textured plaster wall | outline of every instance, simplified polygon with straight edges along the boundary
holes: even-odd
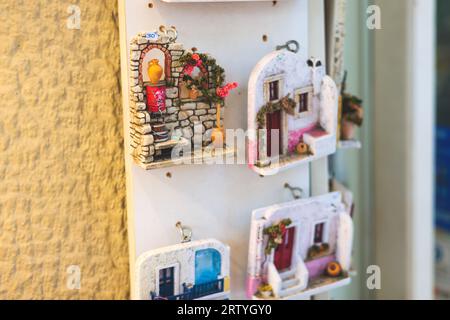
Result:
[[[119,78],[119,42],[117,16],[117,0],[0,0],[0,130],[0,299],[128,299],[129,293],[128,253],[125,210],[125,179],[124,175],[122,118]],[[68,279],[66,270],[69,265],[79,265],[81,269],[81,290],[68,290],[66,283]],[[81,8],[81,30],[70,30],[65,26],[68,17],[67,8],[72,3]]]

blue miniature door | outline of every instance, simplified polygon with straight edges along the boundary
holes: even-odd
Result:
[[[196,252],[195,261],[195,284],[198,285],[202,284],[209,283],[216,281],[220,275],[221,271],[221,258],[220,254],[217,250],[213,249],[206,249],[204,250],[200,250]]]

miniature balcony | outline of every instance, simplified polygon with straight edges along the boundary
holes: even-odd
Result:
[[[276,174],[281,171],[285,171],[304,163],[308,163],[336,152],[336,134],[331,134],[319,127],[315,127],[314,129],[304,133],[302,137],[303,142],[308,145],[309,153],[305,154],[297,154],[293,151],[278,157],[267,158],[263,160],[258,160],[256,166],[252,166],[252,169],[262,176],[268,176]]]
[[[186,284],[183,284],[183,289],[184,293],[168,297],[161,297],[157,296],[153,291],[151,294],[151,300],[167,300],[171,301],[184,300],[188,301],[189,300],[200,300],[207,297],[209,298],[216,295],[224,292],[225,286],[225,280],[224,278],[211,282],[190,287],[186,286]]]
[[[328,154],[336,152],[336,136],[328,133],[324,130],[320,128],[317,128],[304,134],[303,137],[304,142],[308,145],[313,155],[320,154]]]

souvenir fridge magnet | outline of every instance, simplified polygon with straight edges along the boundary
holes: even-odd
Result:
[[[336,149],[336,135],[337,125],[338,93],[335,83],[330,77],[326,76],[321,61],[314,59],[308,59],[301,53],[296,53],[286,45],[286,49],[276,51],[269,54],[260,61],[252,71],[249,82],[248,97],[248,116],[249,138],[248,150],[250,167],[261,175],[269,175],[334,153]]]
[[[346,285],[350,283],[349,271],[351,263],[351,258],[353,238],[353,222],[342,201],[340,193],[336,192],[313,198],[299,200],[256,210],[252,214],[249,248],[247,291],[248,297],[256,300],[261,299],[293,300],[306,299],[318,294]]]
[[[159,31],[139,34],[131,40],[130,65],[130,77],[131,143],[132,155],[136,163],[145,169],[165,167],[181,163],[191,163],[206,154],[216,156],[215,152],[224,153],[233,152],[224,145],[224,131],[223,127],[225,99],[231,91],[237,87],[237,83],[225,83],[225,72],[210,55],[198,52],[197,49],[185,50],[182,44],[177,42],[177,30],[173,27],[161,27]],[[209,152],[203,152],[208,147]]]
[[[143,254],[136,261],[136,298],[140,300],[224,300],[229,299],[230,291],[230,250],[228,246],[217,240],[211,239],[207,240],[191,241],[191,230],[178,223],[177,226],[181,232],[183,243],[150,251]]]

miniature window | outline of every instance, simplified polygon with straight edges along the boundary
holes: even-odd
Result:
[[[297,104],[296,109],[296,116],[299,117],[305,117],[310,115],[312,111],[313,88],[312,87],[309,87],[305,88],[296,90],[295,95],[295,100]]]
[[[174,283],[175,279],[174,278],[175,269],[176,268],[172,267],[171,268],[161,269],[159,272],[159,295],[162,297],[169,297],[174,295]]]
[[[195,100],[200,97],[202,97],[201,87],[198,87],[199,84],[203,84],[204,87],[207,87],[208,83],[208,76],[206,70],[203,70],[198,67],[194,67],[192,72],[190,75],[194,81],[198,83],[197,86],[195,83],[187,82],[181,79],[180,80],[179,85],[180,99],[190,99]]]
[[[265,101],[268,102],[276,102],[280,100],[283,96],[283,78],[282,74],[277,76],[273,76],[266,79],[264,83],[264,87]]]
[[[279,100],[279,81],[273,81],[269,83],[269,99],[270,101],[274,101]]]
[[[314,244],[321,244],[325,242],[324,239],[325,223],[319,223],[315,225],[314,236]]]

